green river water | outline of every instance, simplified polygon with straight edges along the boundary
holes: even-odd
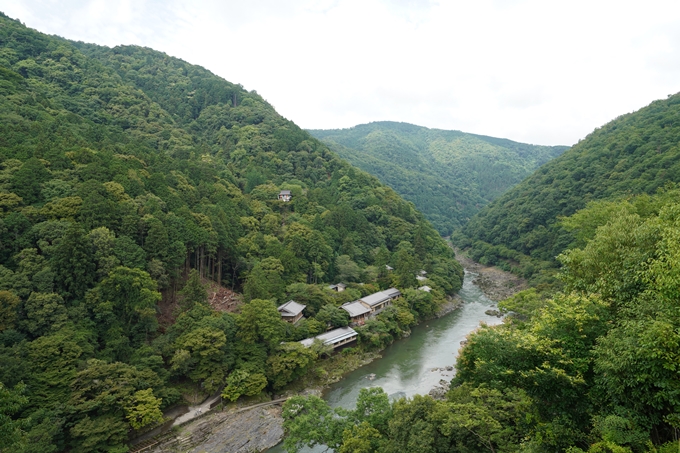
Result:
[[[490,325],[502,322],[498,317],[486,315],[485,312],[495,303],[488,299],[472,281],[478,275],[466,271],[463,286],[459,294],[464,302],[461,308],[439,319],[428,321],[413,328],[411,336],[397,341],[382,352],[383,357],[346,375],[343,379],[330,387],[322,396],[334,407],[353,408],[360,389],[370,387],[382,387],[391,398],[411,397],[416,394],[426,394],[443,379],[449,381],[456,371],[441,371],[444,367],[454,365],[461,343],[470,332],[474,330],[483,322]],[[280,443],[266,453],[285,453]],[[325,448],[303,449],[304,452],[323,452]],[[375,379],[369,380],[370,374],[375,374]]]

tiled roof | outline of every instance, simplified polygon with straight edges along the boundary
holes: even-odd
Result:
[[[357,332],[353,329],[349,327],[344,327],[332,330],[325,333],[312,338],[308,338],[299,342],[308,347],[308,346],[312,345],[315,339],[321,340],[324,344],[331,345],[337,343],[348,338],[354,337],[358,336]]]
[[[371,309],[367,307],[359,301],[355,301],[343,304],[340,308],[346,310],[352,318],[358,316],[371,312]]]
[[[302,312],[306,306],[298,303],[292,300],[278,307],[278,311],[285,316],[296,316]]]

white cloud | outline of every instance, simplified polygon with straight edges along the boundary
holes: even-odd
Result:
[[[206,67],[226,79],[256,90],[275,106],[280,113],[305,128],[340,128],[377,120],[405,121],[430,127],[461,130],[534,143],[571,144],[619,114],[630,112],[680,89],[680,4],[672,0],[651,0],[646,2],[574,0],[562,3],[533,0],[430,1],[426,0],[291,0],[228,1],[142,0],[108,1],[0,0],[0,10],[36,29],[73,39],[110,45],[139,43]]]

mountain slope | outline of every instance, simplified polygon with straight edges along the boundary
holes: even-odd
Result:
[[[650,194],[670,183],[680,182],[680,93],[663,100],[659,100],[636,112],[624,115],[596,130],[558,158],[546,164],[525,180],[481,211],[464,227],[463,232],[467,239],[462,245],[473,246],[473,257],[492,263],[502,261],[525,262],[520,270],[529,276],[540,269],[557,265],[553,258],[567,248],[577,244],[575,234],[567,229],[558,221],[561,216],[568,216],[595,200],[613,200],[637,194]]]
[[[277,114],[261,97],[196,66],[153,50],[131,46],[111,48],[72,42],[36,32],[0,14],[0,432],[13,434],[0,449],[21,452],[125,452],[128,437],[162,422],[162,409],[225,387],[227,398],[277,391],[300,377],[321,374],[320,349],[303,347],[296,341],[349,323],[340,304],[396,284],[404,292],[402,300],[359,328],[361,347],[384,347],[461,287],[462,271],[448,246],[419,212],[376,178],[349,165],[299,127]],[[208,279],[216,289],[221,283],[243,293],[243,302],[227,311],[216,309],[201,282]],[[283,322],[276,305],[292,298],[306,305],[305,319],[294,326]],[[427,270],[433,293],[415,291],[419,269]],[[327,283],[346,282],[349,286],[342,294],[329,290]],[[278,201],[279,190],[291,190],[292,202]]]
[[[541,165],[561,154],[567,148],[560,146],[549,147],[523,144],[508,140],[453,131],[430,129],[405,123],[387,122],[375,122],[341,130],[309,130],[311,134],[325,142],[338,154],[363,170],[376,176],[418,207],[443,235],[450,234],[452,230],[461,226],[482,207],[520,181]]]

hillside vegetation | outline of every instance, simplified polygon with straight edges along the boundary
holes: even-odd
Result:
[[[309,130],[311,134],[325,142],[331,149],[354,165],[376,176],[408,200],[414,203],[433,224],[444,237],[463,225],[481,208],[529,175],[538,167],[561,154],[568,147],[560,146],[538,146],[519,143],[508,140],[460,132],[426,128],[405,123],[387,122],[376,122],[347,129],[335,130]]]
[[[341,160],[323,144],[275,112],[259,95],[222,79],[204,69],[150,49],[131,46],[108,48],[46,36],[0,14],[0,451],[48,453],[53,452],[125,452],[128,437],[162,422],[162,410],[193,394],[206,395],[225,386],[224,397],[232,400],[278,390],[302,376],[323,374],[323,348],[305,348],[295,341],[349,323],[339,304],[394,285],[405,293],[401,301],[359,329],[361,348],[381,348],[407,331],[419,318],[430,316],[447,295],[459,290],[463,274],[448,246],[415,208],[375,178]],[[210,305],[203,283],[209,280],[243,293],[243,302],[232,312],[218,311]],[[283,322],[275,306],[290,299],[306,304],[306,319],[295,326]],[[434,292],[415,291],[417,271],[426,269]],[[344,293],[335,293],[326,287],[341,280],[349,285]],[[291,190],[292,202],[277,200],[281,189]]]
[[[457,372],[445,399],[436,401],[430,395],[392,401],[381,388],[362,389],[355,410],[333,409],[317,397],[294,397],[283,406],[287,437],[284,444],[291,453],[303,445],[326,444],[340,452],[417,453],[479,452],[668,453],[678,452],[680,420],[680,250],[680,191],[676,189],[608,204],[606,210],[598,203],[565,220],[578,226],[576,232],[584,246],[560,254],[562,292],[541,295],[534,289],[526,290],[497,305],[510,316],[500,326],[482,326],[469,336],[457,359]]]
[[[529,277],[545,269],[549,270],[557,265],[555,257],[567,248],[583,245],[571,226],[560,221],[562,217],[569,216],[593,202],[617,200],[639,194],[651,194],[669,184],[680,182],[680,93],[663,100],[659,100],[636,112],[624,115],[596,130],[558,158],[546,164],[529,177],[478,213],[462,230],[465,237],[456,237],[459,245],[473,248],[472,257],[490,264],[499,263]]]

